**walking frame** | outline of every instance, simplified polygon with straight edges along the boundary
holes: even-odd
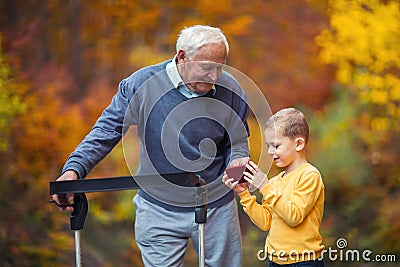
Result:
[[[139,186],[134,177],[130,176],[122,176],[119,177],[83,179],[67,181],[50,182],[50,195],[59,194],[74,194],[74,201],[72,205],[74,209],[70,217],[70,226],[72,231],[74,231],[75,241],[75,255],[76,267],[82,267],[81,246],[81,232],[83,228],[88,211],[88,202],[86,197],[86,193],[101,192],[139,189]],[[204,180],[192,173],[180,173],[178,174],[161,175],[166,178],[171,177],[185,179],[192,181],[196,181],[195,186],[196,197],[195,216],[195,221],[198,225],[199,253],[199,267],[205,267],[204,228],[207,218],[207,191]],[[58,207],[63,205],[55,203]],[[54,201],[49,202],[54,203]]]

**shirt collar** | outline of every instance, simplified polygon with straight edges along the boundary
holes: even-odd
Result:
[[[189,98],[198,97],[206,94],[199,94],[190,90],[185,84],[180,75],[177,68],[176,59],[176,55],[175,55],[171,62],[169,62],[166,66],[166,71],[168,76],[175,88],[177,88],[179,92]],[[214,83],[210,91],[211,95],[214,96],[216,92],[216,89]]]

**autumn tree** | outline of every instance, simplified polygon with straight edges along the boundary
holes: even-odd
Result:
[[[9,124],[18,113],[23,112],[24,107],[18,94],[19,89],[16,83],[12,78],[11,71],[9,66],[6,62],[0,46],[0,152],[3,152],[7,150],[8,146]],[[0,42],[1,40],[1,34],[0,36]]]
[[[324,30],[316,40],[322,48],[321,57],[326,63],[337,65],[337,81],[349,87],[358,97],[358,101],[367,107],[364,119],[368,120],[370,129],[379,137],[384,137],[380,134],[391,130],[400,131],[400,48],[400,5],[398,1],[386,1],[374,0],[372,1],[332,1],[330,5],[330,29]]]
[[[363,157],[368,162],[368,168],[357,160],[352,160],[354,174],[348,173],[344,176],[339,178],[338,183],[342,184],[341,190],[337,191],[337,201],[341,201],[344,196],[346,201],[338,206],[338,211],[352,207],[352,222],[346,231],[348,236],[363,246],[368,246],[380,251],[399,253],[400,241],[400,211],[395,208],[399,203],[400,182],[399,177],[400,169],[398,165],[400,146],[400,25],[400,5],[398,1],[361,0],[359,1],[329,1],[330,29],[323,30],[316,40],[321,47],[321,59],[336,67],[337,80],[346,91],[350,100],[346,105],[336,108],[343,110],[353,110],[352,118],[340,125],[348,130],[336,135],[336,140],[331,140],[332,144],[336,141],[338,150],[343,149],[343,139],[350,134],[356,134],[351,145],[363,153],[358,156],[360,161]],[[340,156],[340,152],[330,155],[333,157]],[[336,226],[337,234],[343,233],[338,230],[341,226]],[[331,172],[333,180],[336,172]]]
[[[4,256],[7,264],[20,266],[41,265],[51,262],[60,266],[69,264],[66,254],[71,252],[73,244],[68,227],[68,215],[59,213],[53,206],[48,205],[48,182],[56,178],[69,154],[89,130],[116,91],[119,81],[139,68],[174,57],[176,36],[184,25],[205,24],[221,27],[229,39],[231,47],[228,64],[246,73],[273,103],[275,109],[288,105],[303,104],[320,108],[329,94],[332,79],[331,72],[316,59],[317,49],[313,41],[314,36],[326,25],[325,2],[316,0],[306,1],[253,1],[225,0],[216,2],[211,0],[187,1],[183,0],[161,1],[114,1],[102,0],[94,1],[15,0],[0,2],[0,30],[4,35],[2,43],[15,79],[18,83],[16,97],[7,90],[5,108],[4,118],[9,132],[1,132],[7,142],[1,163],[4,194],[0,196],[4,203],[3,207],[10,207],[14,211],[9,221],[3,220]],[[93,250],[83,258],[96,260],[94,265],[107,264],[108,257],[117,267],[123,262],[139,262],[137,250],[132,251],[132,231],[115,233],[121,228],[132,225],[134,209],[131,203],[132,193],[90,195],[89,227],[85,229],[85,240]],[[127,174],[122,149],[119,145],[104,161],[91,172],[90,176],[104,176]],[[104,238],[110,246],[101,246],[98,237]],[[16,103],[15,110],[8,108],[11,102]],[[116,255],[121,251],[125,258],[120,260]],[[250,250],[257,253],[258,243]],[[250,223],[244,224],[243,228],[252,227]],[[18,201],[12,201],[14,195],[18,195]]]

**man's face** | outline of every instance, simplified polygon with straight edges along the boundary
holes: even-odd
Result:
[[[218,76],[222,73],[222,66],[226,61],[226,48],[223,42],[218,44],[206,44],[200,48],[195,56],[189,57],[182,50],[178,52],[178,70],[183,80],[190,90],[200,94],[208,93],[217,80]]]

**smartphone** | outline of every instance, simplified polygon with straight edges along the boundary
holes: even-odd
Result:
[[[244,175],[243,174],[246,170],[246,164],[242,164],[240,165],[232,166],[227,168],[226,170],[226,174],[227,174],[229,178],[233,178],[235,182],[236,181],[239,181],[239,183],[244,183],[248,182],[244,179]]]

